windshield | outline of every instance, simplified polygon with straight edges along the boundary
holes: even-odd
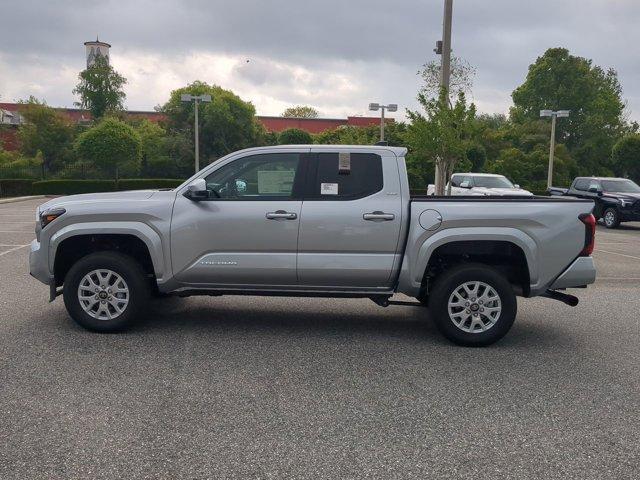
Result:
[[[634,182],[630,180],[604,180],[601,182],[603,189],[603,191],[608,192],[631,193],[640,193],[640,187]]]
[[[475,176],[474,179],[474,184],[476,187],[493,188],[514,188],[514,185],[505,177],[500,176],[496,177],[484,177]]]

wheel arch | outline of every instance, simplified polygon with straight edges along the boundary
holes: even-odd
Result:
[[[56,284],[61,284],[63,279],[71,264],[89,253],[107,250],[120,251],[136,258],[141,264],[146,273],[151,274],[158,280],[162,280],[166,274],[165,263],[165,257],[160,236],[148,225],[135,222],[118,222],[117,225],[105,223],[97,224],[90,223],[69,225],[52,236],[50,243],[49,268],[54,274]]]

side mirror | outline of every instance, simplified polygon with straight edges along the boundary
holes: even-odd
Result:
[[[590,186],[588,190],[591,193],[601,194],[602,193],[600,189],[598,187],[594,186]]]
[[[514,188],[516,189],[520,189],[520,185],[518,184],[514,184]]]
[[[460,188],[464,188],[467,189],[471,188],[470,183],[471,182],[465,181],[464,181],[460,183]]]
[[[209,198],[209,192],[208,192],[205,179],[200,178],[195,180],[189,184],[187,188],[187,192],[185,192],[185,196],[190,199],[196,201],[204,200]]]

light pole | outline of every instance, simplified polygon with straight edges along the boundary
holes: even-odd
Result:
[[[552,119],[551,137],[550,144],[549,162],[548,169],[548,189],[552,186],[554,157],[555,152],[556,122],[557,118],[569,117],[570,111],[568,110],[560,110],[556,111],[550,110],[540,110],[540,117],[551,117]]]
[[[194,101],[195,105],[195,119],[194,121],[195,125],[194,129],[195,141],[195,171],[196,173],[200,170],[199,165],[199,129],[198,110],[198,106],[199,102],[207,103],[211,102],[211,95],[205,94],[201,95],[181,94],[181,102],[189,102]]]
[[[384,142],[385,113],[385,110],[392,112],[396,112],[398,108],[398,104],[381,105],[377,103],[369,103],[369,111],[376,111],[381,110],[380,136],[380,142]]]

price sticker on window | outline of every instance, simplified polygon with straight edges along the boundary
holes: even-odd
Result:
[[[338,184],[336,183],[321,183],[321,195],[338,195]]]

